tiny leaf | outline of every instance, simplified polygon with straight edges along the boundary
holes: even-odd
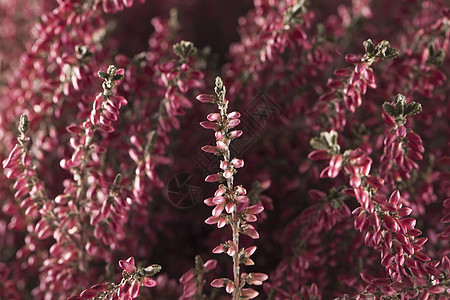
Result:
[[[391,103],[387,102],[384,102],[382,106],[384,110],[385,110],[387,114],[393,117],[395,117],[395,110]]]
[[[422,111],[422,107],[420,103],[417,103],[413,101],[406,106],[405,113],[405,115],[415,115],[421,112]]]

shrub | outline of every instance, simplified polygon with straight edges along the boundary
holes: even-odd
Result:
[[[361,0],[343,1],[266,0],[226,1],[62,0],[52,1],[0,0],[0,126],[2,171],[0,185],[0,299],[335,299],[446,299],[450,297],[450,205],[449,100],[450,10],[443,0],[414,1]],[[201,128],[213,130],[214,138]]]

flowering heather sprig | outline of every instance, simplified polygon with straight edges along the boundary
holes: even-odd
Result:
[[[142,135],[134,134],[129,138],[131,143],[135,148],[129,149],[129,155],[136,164],[136,168],[133,189],[133,194],[137,202],[143,205],[147,205],[142,199],[145,192],[144,183],[144,176],[146,175],[152,184],[156,187],[162,188],[164,184],[155,170],[158,165],[167,163],[171,160],[165,156],[167,151],[166,149],[170,141],[168,135],[172,129],[180,129],[179,117],[185,114],[184,110],[192,107],[192,102],[185,96],[189,91],[203,86],[203,74],[195,68],[193,57],[197,50],[192,42],[182,41],[173,45],[173,51],[178,57],[178,59],[171,59],[163,63],[159,61],[156,67],[158,71],[155,80],[163,92],[158,107],[154,105],[151,118],[144,116],[145,120],[138,126],[143,127],[147,122],[149,128]],[[142,106],[143,111],[148,111],[151,104],[141,103],[146,106]],[[165,24],[159,24],[158,29],[161,31],[163,26],[169,26]],[[149,56],[156,53],[149,52]],[[152,69],[156,66],[151,65]]]
[[[346,195],[342,194],[342,188],[338,189],[333,188],[328,195],[318,190],[309,190],[308,193],[311,200],[311,205],[302,211],[300,215],[290,222],[280,236],[280,242],[284,244],[291,244],[291,254],[285,257],[276,270],[270,274],[271,281],[263,286],[269,295],[273,294],[277,297],[288,297],[294,294],[301,295],[307,300],[307,294],[318,298],[319,294],[317,285],[322,286],[330,283],[329,273],[331,268],[336,266],[337,262],[334,256],[338,256],[343,246],[327,245],[326,240],[330,238],[330,231],[333,231],[333,240],[338,240],[337,236],[345,233],[349,229],[344,222],[351,216],[351,212],[347,205],[344,201],[349,199]],[[311,288],[305,285],[312,281]]]
[[[407,116],[411,116],[420,113],[422,109],[421,105],[413,101],[407,102],[405,96],[400,94],[395,96],[391,103],[385,102],[382,106],[386,113],[383,113],[383,118],[386,124],[390,127],[390,131],[386,136],[384,140],[384,149],[383,154],[380,159],[381,163],[380,170],[380,177],[389,182],[393,186],[398,182],[410,179],[413,169],[418,169],[418,164],[414,161],[423,159],[422,154],[424,150],[421,137],[411,129],[406,129]]]
[[[364,151],[360,149],[346,151],[343,155],[339,154],[337,142],[337,132],[324,133],[319,138],[311,140],[316,149],[310,154],[310,158],[318,160],[331,157],[329,165],[322,171],[323,177],[335,178],[342,169],[350,178],[350,188],[343,190],[344,194],[356,198],[360,206],[353,211],[352,215],[358,215],[354,222],[354,228],[364,233],[364,244],[381,252],[381,264],[386,270],[389,275],[389,279],[371,279],[365,274],[361,274],[362,278],[369,284],[366,288],[367,293],[377,294],[380,287],[382,294],[391,296],[400,291],[407,289],[413,289],[416,296],[419,292],[428,291],[437,282],[446,285],[445,272],[447,268],[444,262],[444,269],[437,269],[438,263],[430,262],[430,257],[422,251],[424,243],[429,239],[427,237],[417,238],[422,232],[415,227],[416,219],[406,217],[413,212],[411,208],[404,206],[398,190],[394,191],[388,199],[376,190],[384,187],[384,179],[369,175],[372,161]],[[433,275],[433,280],[426,277],[427,273]],[[437,293],[446,293],[442,288]]]
[[[205,281],[203,278],[204,274],[214,269],[217,265],[217,261],[212,259],[204,262],[198,254],[195,258],[195,266],[183,274],[179,280],[179,281],[183,286],[183,293],[179,299],[182,300],[186,300],[191,299],[200,300],[206,298],[203,294],[203,288]]]
[[[353,113],[356,109],[362,105],[362,95],[366,94],[367,88],[376,89],[375,79],[371,65],[376,61],[388,59],[392,59],[398,56],[398,50],[391,47],[388,41],[381,41],[376,47],[370,39],[364,42],[365,53],[362,58],[354,54],[347,54],[345,57],[346,61],[354,65],[353,71],[348,68],[335,70],[334,74],[338,79],[328,79],[327,86],[332,90],[320,96],[319,100],[327,102],[330,109],[326,110],[329,117],[329,121],[332,129],[339,131],[343,130],[346,124],[345,109]],[[320,103],[316,106],[320,109],[321,105]]]
[[[236,158],[231,158],[230,145],[232,140],[242,135],[242,131],[233,129],[240,123],[240,112],[227,112],[229,101],[225,99],[226,89],[220,77],[216,77],[215,86],[215,95],[200,94],[196,99],[204,103],[214,103],[218,105],[220,113],[212,113],[207,116],[208,121],[201,122],[201,127],[215,130],[216,146],[210,145],[202,147],[203,151],[224,157],[219,166],[224,172],[209,175],[205,178],[205,182],[221,182],[213,197],[209,198],[204,201],[207,206],[214,206],[212,214],[204,223],[211,224],[216,224],[219,229],[228,224],[232,230],[232,239],[216,247],[212,253],[226,253],[233,258],[233,280],[226,278],[216,279],[210,284],[214,287],[226,287],[226,292],[232,294],[233,299],[253,299],[260,294],[251,288],[244,288],[245,284],[261,285],[268,277],[265,273],[252,273],[248,274],[240,272],[240,264],[250,265],[254,264],[250,257],[256,250],[255,245],[246,249],[239,247],[239,234],[245,234],[254,239],[260,238],[258,232],[250,223],[257,220],[256,215],[263,211],[264,207],[259,204],[249,206],[249,200],[246,194],[246,189],[241,186],[234,186],[234,176],[239,168],[243,167],[244,160]]]
[[[53,236],[56,241],[50,249],[51,257],[47,258],[44,262],[48,267],[41,270],[41,276],[47,280],[51,278],[54,285],[49,289],[59,293],[69,292],[86,283],[77,278],[88,279],[85,275],[90,261],[98,259],[108,262],[112,261],[111,253],[105,249],[118,247],[118,242],[126,236],[122,226],[128,220],[125,212],[131,203],[129,198],[125,201],[121,194],[120,175],[116,176],[113,186],[109,191],[109,184],[99,170],[100,164],[100,155],[106,151],[95,139],[95,133],[100,132],[107,135],[115,130],[111,123],[117,121],[120,107],[128,102],[124,98],[113,94],[113,88],[123,76],[123,69],[117,70],[112,64],[105,72],[99,70],[99,75],[103,80],[103,91],[95,98],[89,119],[81,124],[72,124],[66,129],[73,134],[70,144],[74,151],[70,159],[63,159],[60,163],[63,168],[69,170],[73,176],[73,180],[66,180],[64,192],[54,199],[57,206],[54,210],[61,224],[53,230]],[[89,236],[90,232],[94,233],[96,240]],[[78,263],[72,263],[76,258]]]
[[[109,300],[136,299],[139,295],[139,290],[141,286],[150,287],[155,287],[158,283],[150,277],[161,271],[161,266],[155,264],[144,268],[135,266],[135,262],[134,257],[130,257],[126,260],[119,260],[119,266],[123,269],[121,282],[118,284],[107,282],[100,283],[93,286],[92,287],[81,292],[79,296],[73,296],[67,299],[70,300],[83,300],[81,299]]]
[[[239,33],[242,40],[230,47],[230,53],[233,58],[232,62],[224,66],[225,82],[230,82],[229,94],[234,97],[244,95],[243,101],[251,99],[262,89],[267,89],[268,84],[275,85],[281,76],[285,75],[286,68],[291,68],[293,64],[283,62],[283,55],[290,50],[297,51],[302,48],[309,49],[311,45],[307,38],[306,30],[311,26],[310,22],[314,14],[306,10],[306,1],[302,0],[296,1],[254,1],[255,7],[246,16],[239,18]],[[273,72],[278,72],[277,76],[273,76]]]

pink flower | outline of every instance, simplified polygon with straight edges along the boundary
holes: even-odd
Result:
[[[128,273],[132,273],[135,272],[136,268],[135,267],[135,262],[133,257],[130,257],[126,260],[120,260],[119,262],[119,266]]]

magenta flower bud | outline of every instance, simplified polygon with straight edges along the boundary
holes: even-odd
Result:
[[[24,152],[22,156],[22,163],[24,167],[28,167],[31,163],[31,159],[30,155],[26,152]]]
[[[236,201],[239,203],[248,203],[249,201],[248,197],[246,196],[236,196]]]
[[[360,187],[361,183],[361,179],[360,177],[356,175],[352,175],[351,177],[350,175],[350,185],[356,188],[359,187]]]
[[[214,196],[212,202],[215,204],[219,205],[220,204],[224,204],[226,202],[227,198],[223,196],[216,196],[215,198]]]
[[[100,211],[98,210],[96,210],[91,216],[90,221],[90,225],[93,226],[97,225],[103,218]]]
[[[83,298],[81,299],[90,299],[96,297],[98,294],[98,292],[94,290],[90,289],[88,289],[84,291],[79,295]]]
[[[228,148],[226,144],[222,141],[221,140],[217,140],[216,142],[217,148],[224,150],[226,150]]]
[[[423,261],[430,261],[431,259],[430,257],[421,251],[418,251],[414,253],[414,256],[419,259]]]
[[[212,259],[207,261],[206,261],[203,266],[207,272],[212,270],[213,269],[217,266],[217,260]]]
[[[211,129],[216,130],[218,128],[217,123],[213,122],[206,121],[202,121],[201,123],[200,121],[200,125],[204,128],[207,129]]]
[[[444,292],[445,290],[444,286],[440,285],[436,285],[432,286],[428,288],[428,292],[432,294],[440,294]]]
[[[214,195],[217,197],[222,196],[226,191],[226,189],[224,188],[218,188],[215,193]]]
[[[216,131],[215,134],[215,138],[218,140],[222,140],[220,141],[224,140],[224,136],[222,132],[220,131]]]
[[[230,120],[229,120],[227,124],[228,128],[232,128],[235,127],[240,124],[240,120],[238,119],[232,119]]]
[[[141,284],[146,287],[153,287],[157,285],[157,283],[154,279],[146,277],[142,279]]]
[[[337,77],[347,77],[350,73],[351,71],[347,68],[343,69],[337,69],[334,71],[334,75]]]
[[[396,191],[394,191],[391,195],[389,199],[389,204],[390,202],[393,206],[397,206],[397,205],[400,199],[400,193],[397,189]]]
[[[133,273],[135,270],[135,266],[134,259],[135,258],[131,257],[126,260],[120,260],[119,262],[119,266],[123,269],[128,273]]]
[[[108,290],[108,283],[106,282],[98,284],[97,284],[91,287],[91,289],[96,291],[100,293],[100,292],[104,292],[104,291]]]
[[[196,286],[195,282],[191,281],[192,282],[189,282],[183,286],[183,296],[187,298],[189,298],[195,295],[196,290]]]
[[[251,288],[245,288],[241,289],[241,296],[246,297],[249,299],[251,299],[256,298],[259,294],[259,293]]]
[[[102,106],[104,100],[102,96],[97,96],[94,101],[93,106],[93,110],[96,111],[100,110]]]
[[[190,271],[185,272],[179,280],[181,284],[185,284],[192,280],[193,279],[195,275],[193,269],[188,270]]]
[[[241,130],[233,130],[235,131],[231,131],[229,134],[230,138],[232,138],[232,139],[240,137],[243,133],[243,131]]]
[[[132,7],[134,0],[122,0],[125,7]],[[118,72],[117,70],[116,75]],[[119,69],[122,70],[124,69]]]
[[[66,130],[71,133],[76,134],[80,134],[84,131],[83,130],[80,126],[76,125],[70,125],[66,127]]]
[[[228,202],[225,207],[226,212],[230,214],[234,211],[235,207],[234,203],[232,202]]]
[[[384,183],[384,180],[381,178],[374,176],[369,176],[365,178],[367,179],[366,180],[369,185],[374,188],[379,188],[383,187]]]
[[[356,195],[353,188],[347,188],[341,191],[346,195],[350,197],[356,197]]]
[[[225,170],[223,173],[223,177],[227,179],[231,178],[233,176],[233,172],[230,170]]]
[[[406,130],[404,126],[399,126],[396,131],[396,135],[401,138],[407,137],[406,136]]]
[[[214,206],[217,204],[212,201],[213,199],[213,197],[211,197],[206,199],[205,198],[204,203],[208,206]]]
[[[130,289],[130,294],[133,299],[134,299],[135,297],[136,299],[139,294],[140,283],[137,281],[133,281],[133,282]]]
[[[385,215],[384,217],[383,215],[383,219],[385,227],[388,231],[395,233],[399,231],[399,226],[396,221],[393,217],[389,215]]]
[[[422,140],[419,135],[412,131],[409,131],[407,134],[407,138],[410,143],[419,144],[421,145],[422,144]]]
[[[245,213],[244,218],[246,221],[252,223],[250,222],[255,222],[257,221],[257,217],[255,215],[251,214],[246,214]]]
[[[248,214],[258,214],[262,212],[263,210],[264,212],[264,207],[260,204],[255,204],[257,205],[253,205],[246,208],[248,209],[246,209]]]
[[[216,182],[221,180],[221,176],[218,174],[211,174],[213,175],[208,175],[205,179],[206,182]]]
[[[14,195],[15,198],[19,198],[25,195],[29,192],[29,189],[27,187],[23,187],[25,188],[22,188],[16,191],[16,193]]]
[[[231,161],[231,165],[232,163],[235,168],[240,168],[244,166],[244,160],[235,158],[234,157]]]
[[[213,209],[212,214],[212,216],[219,217],[222,213],[224,209],[224,206],[222,205],[218,205]]]
[[[242,115],[239,112],[236,111],[229,113],[227,116],[228,119],[237,119]]]
[[[251,273],[250,272],[249,277],[251,280],[250,284],[259,285],[261,285],[264,280],[265,282],[268,278],[268,275],[263,273]]]
[[[9,157],[2,162],[3,168],[9,168],[17,165],[17,160],[19,157],[22,151],[22,149],[17,143],[11,151]]]
[[[412,157],[413,159],[420,160],[422,159],[422,155],[419,153],[423,153],[425,150],[423,146],[424,145],[419,144],[409,143],[408,145],[410,149],[409,153],[408,151],[408,156]],[[418,159],[414,158],[415,157],[418,157]],[[414,155],[414,156],[413,158],[412,155]],[[414,153],[411,153],[412,152]]]
[[[216,254],[220,254],[224,252],[225,252],[225,248],[224,245],[220,245],[216,247],[212,250],[212,253]]]
[[[225,282],[224,279],[220,278],[221,279],[215,279],[211,282],[211,286],[213,287],[220,288],[224,286],[225,286]]]
[[[216,154],[219,153],[218,148],[214,146],[210,145],[206,145],[204,146],[200,149],[204,151],[204,152]]]
[[[218,228],[222,228],[228,223],[227,219],[223,218],[219,218],[218,223],[217,221],[217,226]]]
[[[249,256],[253,255],[257,248],[256,246],[252,246],[244,250],[245,255],[248,257],[251,257]]]
[[[308,156],[309,159],[316,160],[323,160],[328,158],[329,156],[328,151],[324,150],[313,150]]]
[[[348,63],[355,64],[359,62],[360,62],[360,58],[357,55],[353,54],[347,54],[345,57],[345,59]]]
[[[333,171],[331,167],[329,166],[328,166],[324,168],[321,172],[319,176],[321,178],[328,178],[330,173],[332,174],[330,175],[333,175]],[[337,174],[336,175],[337,177]]]
[[[201,94],[196,97],[197,100],[203,103],[214,103],[216,98],[214,95],[202,94]]]
[[[387,253],[387,254],[381,261],[381,265],[385,267],[386,267],[391,264],[394,260],[395,256],[389,253]]]
[[[416,219],[412,218],[404,218],[406,219],[401,219],[400,222],[405,226],[407,230],[414,228],[414,227],[416,224]]]
[[[220,169],[225,170],[229,168],[229,165],[227,161],[221,161],[220,164]]]
[[[330,92],[328,92],[324,94],[319,97],[319,101],[330,101],[336,98],[336,95],[334,91]]]
[[[212,122],[216,121],[220,119],[220,114],[218,113],[210,113],[209,115],[208,113],[207,119]]]
[[[233,293],[234,289],[235,291],[234,283],[231,281],[229,281],[226,285],[226,292],[230,294]]]
[[[107,101],[106,104],[107,105],[104,105],[105,110],[106,110],[112,114],[117,116],[118,114],[119,116],[119,110],[115,107],[111,105],[111,101]]]
[[[104,109],[106,110],[103,110],[103,113],[106,118],[112,121],[116,121],[118,120],[118,116],[116,114],[112,113],[108,110]]]
[[[174,61],[170,61],[159,65],[159,70],[164,73],[167,73],[173,70],[175,66],[175,62]]]
[[[363,225],[367,222],[367,218],[365,213],[363,212],[361,212],[355,220],[354,223],[354,227],[356,230],[360,230],[361,233],[362,231],[361,229],[365,226]]]
[[[396,124],[394,118],[390,116],[384,112],[382,114],[382,118],[385,123],[390,127],[394,127]]]
[[[239,195],[245,195],[247,192],[245,188],[241,186],[237,186],[235,189],[236,193]]]
[[[120,107],[127,104],[128,103],[126,99],[124,97],[120,96],[113,96],[108,99],[108,104],[109,104],[117,109],[118,109],[122,108]]]
[[[252,225],[246,225],[246,226],[243,230],[244,234],[248,235],[249,236],[254,239],[258,239],[259,238],[259,234],[258,233]]]
[[[205,221],[206,224],[211,225],[215,224],[219,221],[219,217],[217,216],[212,216],[208,218]]]

